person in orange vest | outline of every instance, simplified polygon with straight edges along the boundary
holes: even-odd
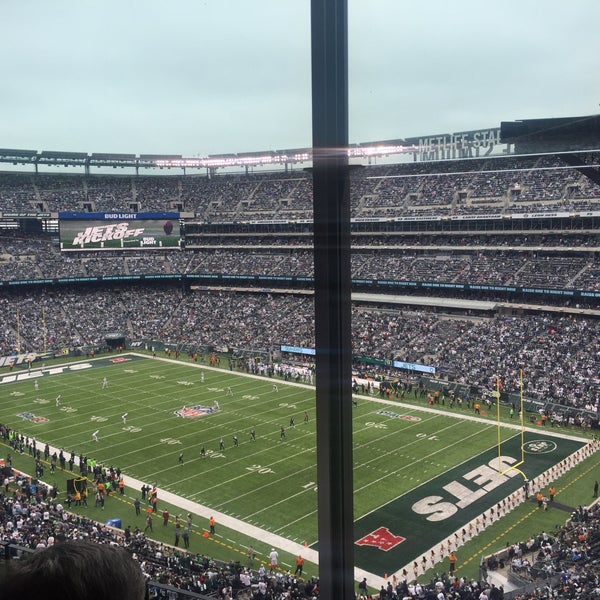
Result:
[[[538,491],[537,495],[536,493],[536,497],[538,504],[538,508],[542,508],[543,504],[543,496],[541,492],[542,491]]]
[[[124,483],[124,479],[121,477],[118,482],[118,486],[120,494],[123,495],[124,495],[124,489],[125,485]]]
[[[477,401],[474,406],[474,409],[476,414],[480,414],[480,405]]]
[[[449,571],[449,572],[451,576],[454,572],[456,564],[457,558],[454,552],[451,552],[449,556],[449,564],[450,562]]]
[[[212,515],[209,519],[210,534],[215,534],[215,519]]]
[[[549,488],[549,501],[551,504],[554,500],[554,498],[556,491],[553,485],[552,484]]]
[[[302,576],[303,566],[304,560],[302,556],[298,555],[296,559],[296,566],[295,575],[297,575]]]

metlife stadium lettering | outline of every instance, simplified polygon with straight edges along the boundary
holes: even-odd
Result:
[[[77,233],[73,240],[72,245],[84,245],[92,243],[102,242],[112,240],[118,240],[130,238],[136,238],[144,234],[144,228],[134,229],[129,229],[129,225],[126,221],[119,223],[111,224],[100,226],[89,227],[82,231]]]

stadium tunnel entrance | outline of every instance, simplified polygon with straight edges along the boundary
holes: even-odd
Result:
[[[126,346],[126,336],[120,333],[114,332],[109,332],[111,333],[106,333],[104,337],[106,345],[109,350],[124,349]]]

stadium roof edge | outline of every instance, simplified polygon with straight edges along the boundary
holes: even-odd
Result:
[[[240,167],[251,168],[274,164],[292,164],[312,161],[313,147],[233,153],[213,154],[203,157],[185,158],[180,154],[174,155],[117,153],[95,153],[55,151],[43,151],[11,149],[0,149],[0,162],[9,163],[35,164],[36,170],[38,164],[52,166],[81,166],[89,169],[89,165],[140,168],[168,168],[197,169],[204,168],[214,170],[224,167]],[[369,160],[392,155],[412,153],[415,161],[445,160],[442,151],[442,157],[430,158],[418,156],[420,149],[414,145],[419,143],[420,137],[432,139],[437,136],[422,136],[386,140],[351,143],[348,147],[351,158]],[[541,119],[526,119],[512,122],[513,127],[526,127],[535,124],[553,125],[560,129],[563,124],[577,125],[581,127],[585,124],[593,125],[596,132],[600,127],[600,115],[587,115],[587,116]],[[430,141],[423,152],[437,152],[435,143]],[[539,149],[533,150],[526,148],[521,153],[540,153]],[[492,128],[484,130],[474,130],[470,132],[474,134],[479,132],[488,133]],[[507,127],[511,122],[502,122],[501,126]],[[493,131],[500,130],[500,126],[495,126]],[[553,147],[548,150],[553,152],[558,149]],[[578,152],[585,149],[577,147]],[[265,161],[260,161],[261,157],[265,157]]]
[[[140,160],[160,161],[181,160],[184,158],[181,154],[177,155],[172,155],[150,154],[140,154],[139,157]]]
[[[137,157],[135,154],[104,153],[92,153],[90,157],[91,162],[100,161],[135,161]]]
[[[0,156],[14,157],[19,158],[28,158],[37,156],[38,152],[36,150],[16,149],[0,149]]]
[[[78,152],[56,151],[47,151],[45,150],[40,153],[40,157],[43,158],[64,159],[71,160],[84,160],[88,158],[88,154],[84,152]]]

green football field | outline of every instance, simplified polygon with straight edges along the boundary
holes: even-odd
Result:
[[[43,443],[85,455],[134,477],[293,541],[317,548],[315,413],[314,388],[177,361],[124,354],[39,369],[5,372],[0,378],[0,422]],[[360,397],[354,411],[354,488],[356,565],[371,573],[395,572],[523,484],[522,474],[513,471],[494,486],[483,476],[496,466],[498,458],[496,422],[473,421],[381,399]],[[538,455],[527,454],[521,470],[531,479],[580,447],[582,442],[528,433],[527,442],[542,440],[553,451]],[[521,460],[520,432],[504,428],[502,452],[508,462]]]

